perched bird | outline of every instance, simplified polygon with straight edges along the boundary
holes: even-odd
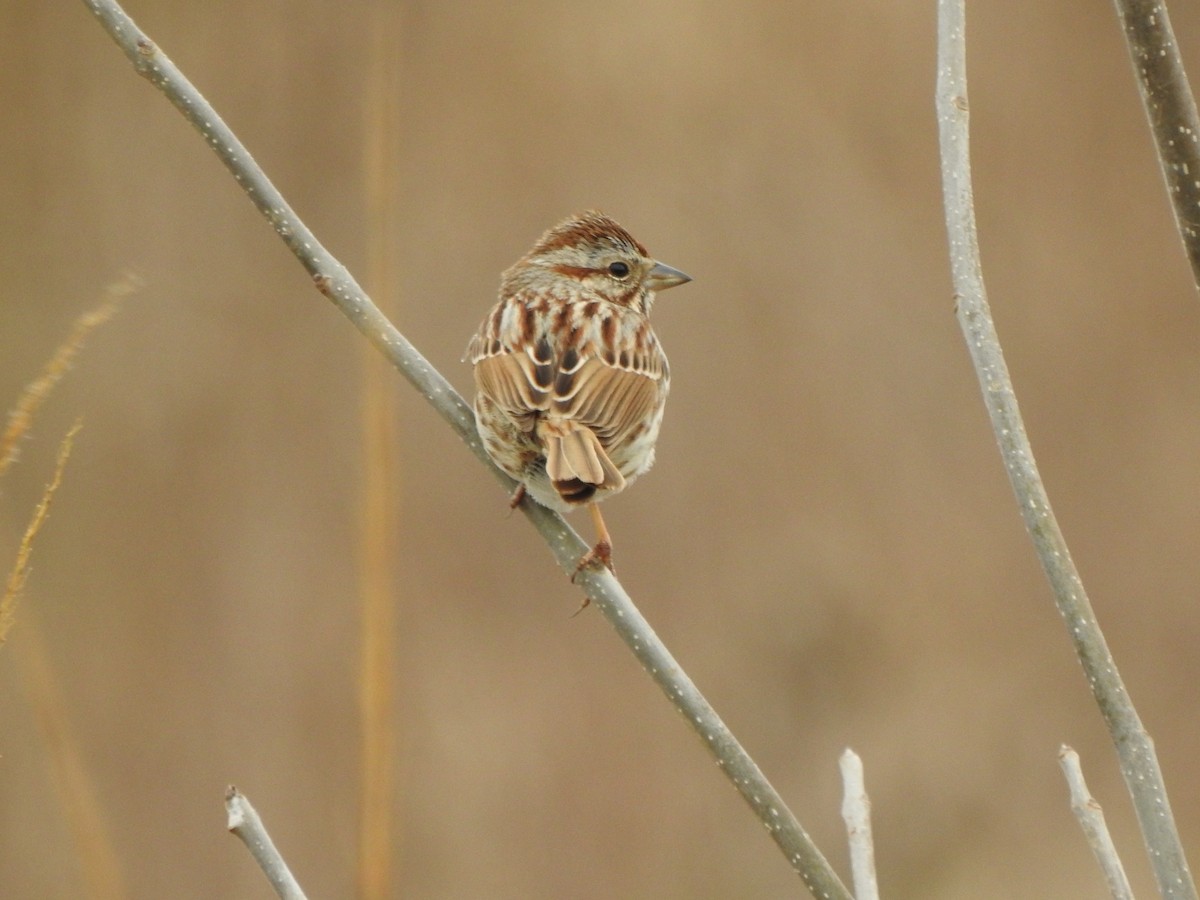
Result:
[[[690,281],[690,276],[652,259],[644,246],[608,216],[592,210],[568,219],[546,232],[528,253],[503,274],[498,301],[468,345],[467,357],[474,366],[476,422],[491,460],[520,483],[512,501],[515,507],[526,492],[542,505],[561,512],[588,505],[599,540],[580,560],[574,574],[597,560],[612,569],[610,536],[596,504],[621,490],[651,467],[670,382],[668,362],[648,318],[657,292]]]

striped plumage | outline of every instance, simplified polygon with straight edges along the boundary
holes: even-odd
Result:
[[[579,565],[597,558],[609,563],[608,537],[594,503],[620,491],[651,466],[670,381],[668,362],[647,318],[657,291],[684,283],[689,277],[652,259],[642,245],[613,220],[597,212],[585,212],[547,231],[529,253],[503,274],[498,301],[468,346],[467,357],[475,367],[477,424],[486,449],[498,466],[519,482],[538,503],[563,512],[588,503],[596,521],[601,540]]]

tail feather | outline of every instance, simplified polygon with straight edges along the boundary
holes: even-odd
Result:
[[[608,456],[596,435],[590,428],[574,423],[563,423],[556,427],[540,428],[546,449],[546,473],[567,502],[584,502],[599,490],[615,492],[625,488],[625,479]]]

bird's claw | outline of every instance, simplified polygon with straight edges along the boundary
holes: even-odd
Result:
[[[612,544],[606,540],[601,540],[579,560],[571,576],[571,580],[574,584],[578,575],[583,569],[600,562],[615,575],[615,568],[612,561]]]

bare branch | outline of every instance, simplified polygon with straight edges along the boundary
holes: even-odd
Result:
[[[227,790],[225,797],[228,830],[242,840],[272,885],[277,895],[283,900],[306,900],[304,894],[281,855],[276,848],[258,814],[247,798],[231,785]]]
[[[1163,898],[1196,898],[1195,887],[1184,856],[1155,751],[1119,675],[1055,517],[1033,457],[986,296],[977,241],[970,169],[967,88],[965,61],[965,15],[962,0],[939,0],[937,105],[942,163],[943,189],[957,315],[972,358],[1004,462],[1024,520],[1083,669],[1118,752],[1122,773],[1131,795]]]
[[[854,751],[847,748],[840,758],[844,795],[842,813],[847,829],[855,900],[880,900],[875,866],[873,840],[870,816],[870,801],[866,791],[862,761]]]
[[[345,267],[320,244],[267,178],[238,139],[197,90],[113,0],[83,0],[141,74],[162,91],[203,136],[283,240],[313,277],[317,286],[401,372],[467,444],[470,449],[510,491],[516,485],[489,461],[476,431],[473,412],[450,384],[378,310]],[[850,900],[846,888],[776,791],[644,619],[622,586],[608,570],[584,569],[576,580],[716,758],[718,765],[743,796],[814,896]],[[558,514],[527,500],[521,508],[550,547],[560,567],[570,574],[587,547]]]
[[[1165,0],[1114,0],[1155,144],[1180,235],[1193,272],[1194,282],[1200,288],[1200,120],[1168,14]]]
[[[1059,761],[1069,786],[1072,809],[1098,862],[1103,870],[1113,900],[1133,900],[1133,894],[1105,821],[1101,806],[1090,794],[1084,779],[1078,754],[1068,746],[1063,745],[1059,753]]]

